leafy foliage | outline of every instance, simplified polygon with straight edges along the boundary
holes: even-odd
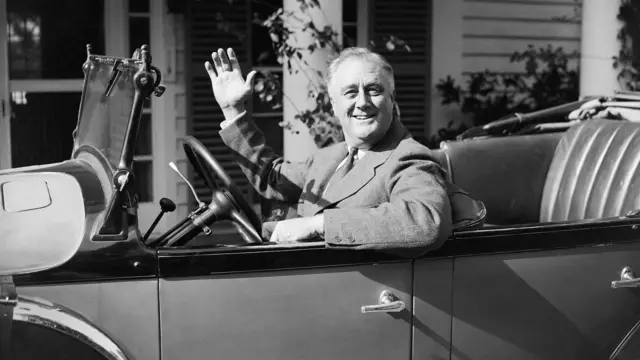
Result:
[[[525,51],[512,53],[510,62],[523,63],[524,67],[523,72],[512,74],[491,72],[487,70],[470,74],[465,87],[459,86],[451,76],[441,79],[436,86],[444,104],[459,104],[462,113],[469,116],[469,121],[456,124],[452,121],[429,140],[428,146],[437,147],[440,141],[453,139],[470,127],[479,126],[518,112],[524,113],[554,106],[579,99],[578,83],[579,76],[577,71],[569,68],[569,60],[578,57],[578,52],[567,53],[560,47],[554,48],[550,45],[536,49],[532,44]]]
[[[622,25],[617,35],[617,38],[621,45],[617,56],[614,56],[614,69],[618,70],[618,80],[622,87],[627,90],[636,91],[640,90],[640,1],[634,0],[621,0],[617,19],[621,21]]]
[[[295,118],[304,124],[308,128],[314,139],[316,146],[321,148],[343,140],[342,129],[338,119],[334,116],[331,106],[327,86],[322,71],[309,64],[306,60],[306,55],[322,50],[329,54],[327,62],[344,48],[335,31],[331,26],[317,26],[311,15],[311,10],[320,10],[320,3],[316,0],[297,0],[301,11],[295,13],[278,8],[265,19],[253,18],[255,23],[268,29],[273,49],[277,57],[278,62],[284,66],[285,71],[296,74],[302,72],[308,80],[307,92],[308,98],[313,99],[314,108],[302,108],[291,100],[283,90],[281,79],[266,72],[256,81],[254,90],[261,102],[276,110],[284,105],[280,101],[289,101],[297,111]],[[410,47],[402,40],[392,35],[380,37],[383,44],[388,51],[395,51],[400,50],[411,51]],[[311,40],[307,43],[296,43],[294,37],[306,32]],[[284,122],[280,125],[288,129],[294,129],[291,123]],[[377,43],[371,40],[369,47],[374,48]]]

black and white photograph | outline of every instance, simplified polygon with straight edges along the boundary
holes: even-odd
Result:
[[[633,0],[0,0],[0,360],[399,360],[640,360],[640,1]]]

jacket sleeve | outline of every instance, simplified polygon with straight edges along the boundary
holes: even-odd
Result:
[[[451,207],[446,189],[443,171],[427,154],[413,154],[402,157],[388,182],[390,195],[389,202],[366,208],[347,208],[325,209],[324,214],[324,237],[328,247],[344,247],[362,249],[391,249],[395,250],[410,249],[432,250],[439,248],[450,235],[452,230]]]
[[[255,125],[246,111],[226,123],[219,133],[223,141],[235,155],[238,164],[252,185],[265,199],[274,200],[290,203],[296,203],[300,197],[305,181],[307,170],[313,161],[312,157],[302,162],[296,162],[286,161],[265,144],[265,139],[263,134]]]

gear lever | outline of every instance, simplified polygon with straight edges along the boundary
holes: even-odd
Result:
[[[147,239],[162,217],[166,212],[173,212],[176,208],[176,204],[171,200],[167,198],[162,198],[159,202],[161,209],[161,211],[156,218],[144,236],[142,240],[146,242]]]

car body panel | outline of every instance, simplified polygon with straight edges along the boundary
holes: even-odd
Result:
[[[453,307],[454,311],[452,347],[457,350],[451,353],[453,359],[572,359],[607,359],[626,334],[640,318],[640,292],[636,289],[611,289],[611,281],[620,280],[620,272],[625,266],[640,269],[640,243],[628,243],[521,253],[512,253],[456,258],[454,265]]]
[[[413,359],[448,359],[451,348],[451,333],[453,274],[453,258],[444,258],[440,259],[417,259],[414,264],[414,304],[413,327]]]
[[[0,232],[2,236],[0,247],[4,248],[0,253],[0,275],[35,272],[59,266],[72,258],[82,243],[86,216],[80,185],[73,176],[60,173],[21,173],[0,176]]]
[[[236,273],[194,278],[172,278],[160,280],[160,303],[164,359],[202,359],[206,358],[235,359],[248,359],[258,356],[262,359],[409,359],[411,344],[412,265],[410,261],[397,263],[261,272]],[[405,303],[406,309],[397,313],[361,313],[361,306],[378,304],[380,292],[388,290]]]
[[[157,272],[157,259],[155,251],[146,249],[135,238],[136,234],[129,234],[135,240],[129,241],[100,242],[94,241],[84,241],[75,255],[68,261],[60,266],[48,270],[14,276],[15,281],[17,285],[35,285],[56,284],[80,282],[109,282],[119,280],[127,280],[132,281],[137,279],[156,278]]]
[[[159,360],[160,340],[158,314],[158,281],[154,279],[145,280],[60,284],[33,286],[17,286],[19,294],[40,298],[72,309],[89,320],[98,328],[110,336],[113,340],[133,360]]]

